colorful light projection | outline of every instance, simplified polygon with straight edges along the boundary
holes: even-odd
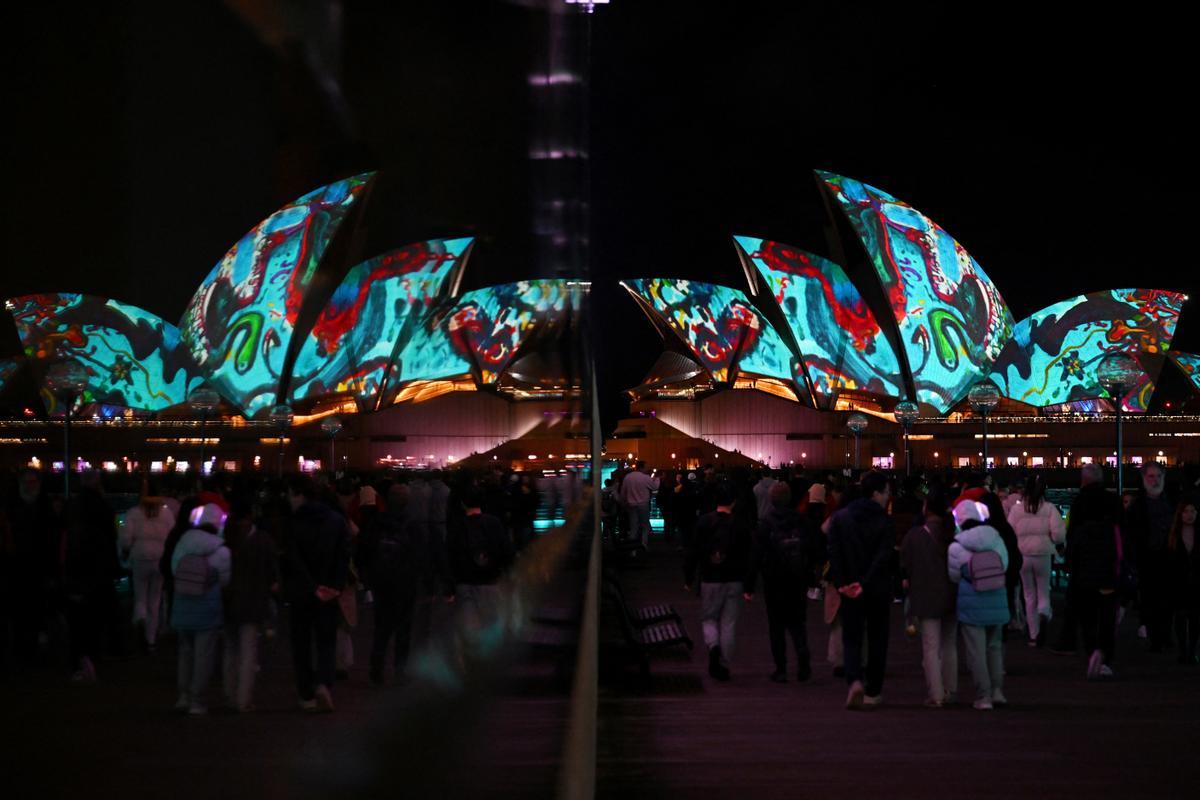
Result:
[[[256,225],[233,246],[207,276],[189,304],[180,323],[184,341],[212,386],[251,416],[273,405],[287,349],[308,289],[327,248],[355,201],[363,194],[374,173],[366,173],[324,186],[297,199]]]
[[[461,274],[472,238],[419,242],[366,261],[351,269],[319,316],[302,347],[293,370],[293,400],[351,393],[366,407],[373,407],[399,343],[409,336]]]
[[[1145,412],[1163,359],[1141,359],[1137,356],[1161,356],[1167,352],[1185,298],[1182,294],[1150,289],[1118,289],[1078,296],[1049,306],[1016,324],[1013,337],[996,361],[991,378],[1007,397],[1041,407],[1109,396],[1096,380],[1096,370],[1102,357],[1111,352],[1125,352],[1144,366],[1156,364],[1121,401],[1124,411]]]
[[[788,379],[792,377],[791,355],[780,338],[741,291],[724,286],[680,279],[651,278],[622,281],[623,285],[651,316],[662,322],[679,336],[717,382],[729,382],[735,359],[742,355],[741,367],[764,376]],[[761,352],[759,341],[768,336]]]
[[[1182,352],[1183,351],[1169,351],[1168,355],[1171,360],[1191,381],[1195,391],[1200,392],[1200,355]]]
[[[201,373],[182,341],[180,331],[155,315],[133,306],[90,295],[62,293],[32,295],[10,299],[5,305],[13,317],[27,357],[43,363],[69,359],[77,361],[87,369],[91,379],[80,400],[81,404],[101,404],[150,411],[157,411],[185,402],[189,392],[202,382]]]
[[[465,293],[446,320],[446,331],[459,352],[470,354],[478,370],[480,382],[486,385],[495,383],[529,336],[539,329],[564,323],[569,314],[578,312],[587,285],[578,281],[555,280],[531,280],[480,289]]]
[[[894,315],[918,400],[946,413],[988,371],[1012,334],[1013,319],[1000,294],[974,258],[942,228],[918,210],[880,190],[849,178],[818,170],[818,176],[835,199],[868,252]]]
[[[0,394],[3,394],[12,378],[15,376],[23,362],[20,358],[6,358],[0,360]]]
[[[798,347],[814,391],[824,399],[841,390],[853,390],[893,397],[903,396],[900,368],[894,350],[862,297],[839,265],[790,245],[757,238],[739,236],[734,239],[760,273],[769,292],[782,311]],[[798,385],[804,385],[804,377],[798,374],[794,377]]]

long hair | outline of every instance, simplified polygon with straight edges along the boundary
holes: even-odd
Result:
[[[1030,514],[1036,514],[1038,511],[1043,501],[1045,493],[1045,486],[1039,475],[1030,475],[1025,482],[1024,495],[1025,510]]]
[[[1185,509],[1190,506],[1195,510],[1198,510],[1196,498],[1186,497],[1178,503],[1168,538],[1168,549],[1173,552],[1178,550],[1182,545],[1183,514]],[[1194,528],[1195,522],[1192,523]]]

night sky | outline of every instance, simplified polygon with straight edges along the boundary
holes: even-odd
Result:
[[[1191,31],[1180,19],[1062,14],[971,16],[914,9],[868,12],[848,4],[616,2],[595,12],[592,33],[592,279],[602,326],[600,368],[606,417],[620,414],[619,391],[637,383],[660,351],[654,330],[615,282],[633,276],[677,276],[743,285],[730,235],[760,235],[826,254],[822,202],[810,170],[820,167],[858,178],[915,205],[963,243],[1001,289],[1016,319],[1072,294],[1127,285],[1150,285],[1200,295],[1190,253],[1192,148]],[[414,240],[465,233],[480,237],[463,288],[534,276],[528,149],[531,104],[526,76],[544,37],[538,18],[521,5],[498,3],[347,4],[342,45],[344,114],[332,110],[304,72],[267,48],[224,3],[141,3],[10,10],[8,61],[7,256],[0,295],[62,290],[106,294],[176,320],[197,284],[233,242],[271,210],[305,190],[368,167],[382,171],[367,214],[364,257]],[[1200,350],[1200,324],[1193,301],[1185,307],[1175,344]],[[10,324],[1,328],[0,355],[18,351]],[[1161,389],[1178,395],[1183,385],[1168,367]]]

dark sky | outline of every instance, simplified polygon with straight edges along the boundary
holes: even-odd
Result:
[[[610,414],[618,391],[637,382],[659,352],[656,335],[614,281],[629,276],[680,276],[741,285],[730,234],[764,235],[824,254],[823,209],[810,170],[823,167],[874,184],[925,211],[968,248],[1000,288],[1017,319],[1074,293],[1134,284],[1200,293],[1186,238],[1191,230],[1192,128],[1184,119],[1193,104],[1190,28],[1180,19],[1089,11],[1087,18],[1062,12],[972,14],[915,9],[869,12],[853,4],[642,2],[616,0],[592,17],[592,271],[602,326],[601,386]],[[144,3],[32,8],[10,12],[8,61],[7,253],[0,294],[63,290],[93,292],[132,302],[176,321],[195,286],[233,241],[274,208],[304,190],[368,166],[382,170],[366,219],[366,255],[421,238],[470,233],[480,238],[464,285],[469,288],[537,274],[530,232],[530,172],[526,157],[531,111],[526,75],[545,38],[540,19],[521,6],[496,2],[347,4],[343,42],[345,116],[331,113],[304,74],[272,52],[222,3]],[[1186,307],[1176,342],[1183,350],[1200,348],[1194,302]],[[17,351],[11,326],[0,334],[2,353]]]

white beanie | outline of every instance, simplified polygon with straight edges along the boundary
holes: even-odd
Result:
[[[207,503],[194,509],[191,514],[190,521],[193,526],[198,528],[206,524],[211,525],[215,528],[218,535],[222,534],[227,515],[223,509],[214,503]]]
[[[375,506],[377,502],[377,492],[371,485],[363,485],[359,491],[359,500],[361,506]]]
[[[810,503],[826,503],[826,486],[822,483],[815,483],[810,486],[808,493],[808,499]]]
[[[963,499],[953,508],[953,514],[956,524],[961,528],[968,521],[973,520],[982,522],[987,520],[989,516],[987,506],[980,502],[968,499]]]

